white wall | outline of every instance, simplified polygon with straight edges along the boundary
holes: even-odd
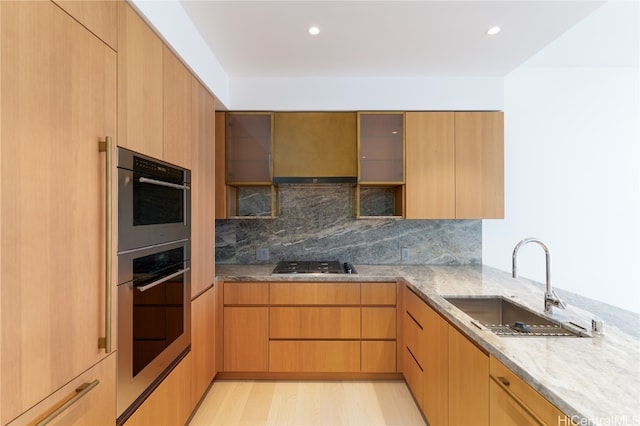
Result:
[[[511,253],[516,243],[524,237],[535,236],[549,244],[552,256],[552,275],[554,286],[640,313],[640,72],[639,67],[638,2],[609,2],[506,77],[504,83],[505,141],[505,221],[483,221],[483,263],[511,271]],[[544,255],[539,247],[532,245],[520,250],[519,267],[521,275],[544,283]]]

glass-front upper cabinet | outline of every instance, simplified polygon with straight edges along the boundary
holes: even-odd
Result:
[[[404,114],[400,112],[362,112],[358,114],[359,162],[359,183],[369,183],[400,184],[404,183]]]
[[[238,184],[271,184],[271,160],[273,117],[272,113],[249,113],[240,112],[227,114],[227,147],[227,184],[231,185]]]

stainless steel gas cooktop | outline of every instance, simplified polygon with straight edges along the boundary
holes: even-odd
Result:
[[[355,274],[356,272],[352,265],[348,263],[342,263],[338,261],[280,261],[271,274],[343,274],[348,273]]]

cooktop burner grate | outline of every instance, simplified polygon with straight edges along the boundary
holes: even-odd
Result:
[[[273,274],[332,274],[353,273],[353,268],[347,264],[342,264],[338,261],[280,261],[273,271]]]

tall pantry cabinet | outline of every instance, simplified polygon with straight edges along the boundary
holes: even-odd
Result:
[[[86,4],[42,1],[1,1],[0,6],[0,174],[1,178],[0,239],[0,306],[1,310],[0,359],[0,424],[40,421],[68,401],[74,402],[52,421],[61,424],[108,424],[114,422],[115,392],[115,355],[99,348],[99,340],[105,336],[106,307],[105,273],[106,263],[105,232],[106,154],[99,151],[99,142],[109,136],[116,137],[116,44],[109,28],[116,28],[117,3],[105,1]]]

